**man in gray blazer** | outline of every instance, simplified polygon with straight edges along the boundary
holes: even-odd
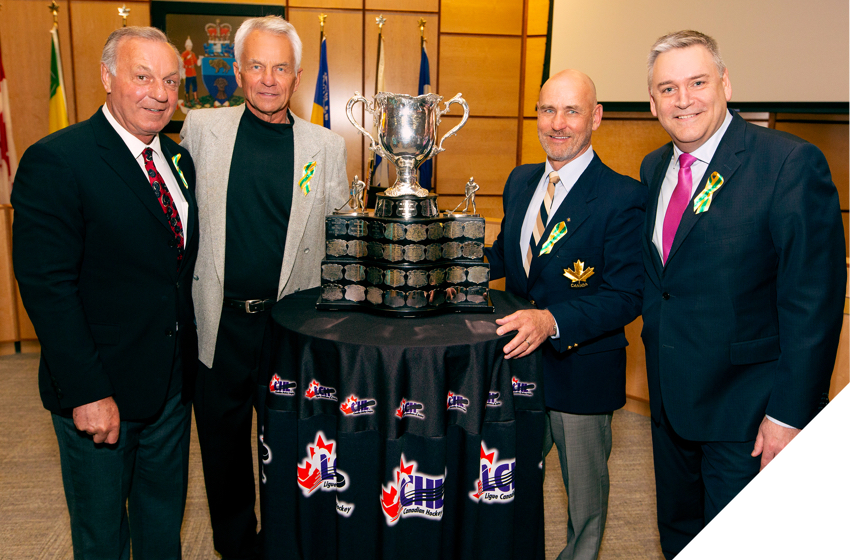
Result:
[[[285,295],[319,285],[325,238],[324,218],[347,200],[346,155],[342,137],[297,118],[289,110],[290,101],[300,82],[301,41],[292,25],[276,15],[246,20],[236,33],[234,71],[247,101],[240,107],[189,111],[181,134],[182,144],[192,155],[197,167],[197,192],[201,238],[193,289],[199,340],[199,370],[194,404],[215,546],[224,559],[255,559],[262,551],[256,532],[255,491],[250,437],[262,343],[272,305]]]

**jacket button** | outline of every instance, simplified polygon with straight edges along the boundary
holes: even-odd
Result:
[[[170,329],[166,329],[168,330],[165,330],[165,336],[170,337],[174,335],[174,331]]]
[[[180,282],[178,282],[180,281],[176,282],[176,288],[179,289],[180,289]]]
[[[535,300],[531,299],[533,300],[530,300],[530,304],[536,306],[536,304]]]
[[[169,238],[168,245],[169,247],[174,248],[177,246],[177,241],[175,238],[171,238],[170,240]]]
[[[670,296],[670,294],[666,292],[665,291],[662,295],[662,299],[667,300],[669,300]]]

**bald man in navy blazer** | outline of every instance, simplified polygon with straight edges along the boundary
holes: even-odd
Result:
[[[846,277],[844,239],[837,192],[823,154],[814,146],[794,136],[750,124],[726,109],[732,86],[715,41],[702,33],[684,30],[658,39],[649,57],[649,90],[652,111],[673,141],[648,155],[641,166],[641,179],[649,188],[647,218],[643,238],[643,256],[646,275],[643,314],[651,411],[659,527],[663,552],[671,559],[816,415],[825,402],[840,334]]]
[[[506,277],[506,290],[533,302],[537,309],[519,311],[498,321],[500,336],[516,330],[517,334],[504,348],[507,359],[526,356],[542,345],[547,426],[544,457],[554,443],[557,447],[568,500],[567,544],[558,560],[591,560],[597,557],[606,521],[609,485],[607,462],[611,449],[611,413],[625,404],[626,337],[623,328],[639,314],[643,281],[640,257],[640,233],[644,218],[645,188],[639,183],[608,168],[592,150],[591,133],[600,126],[603,109],[597,102],[594,83],[581,72],[566,70],[551,77],[542,87],[537,108],[539,139],[548,157],[545,163],[518,166],[509,177],[503,194],[505,214],[498,238],[486,252],[493,278]],[[546,219],[537,216],[541,206],[547,207]],[[551,200],[547,200],[550,182],[553,186]]]

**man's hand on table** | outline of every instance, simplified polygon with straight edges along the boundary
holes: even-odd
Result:
[[[530,354],[550,336],[554,335],[555,320],[552,314],[547,310],[526,309],[518,311],[495,321],[499,326],[496,333],[501,336],[513,331],[517,331],[517,335],[504,347],[505,358],[508,359],[524,357]]]

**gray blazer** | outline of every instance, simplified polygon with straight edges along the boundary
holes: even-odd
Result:
[[[197,170],[196,191],[200,224],[200,246],[194,275],[193,294],[199,341],[199,361],[212,368],[217,335],[222,310],[225,263],[225,232],[227,191],[232,154],[245,105],[232,108],[192,110],[188,114],[180,134],[182,146],[190,152]],[[344,204],[348,197],[345,144],[341,136],[294,116],[294,173],[292,207],[278,289],[278,299],[297,291],[320,285],[320,265],[325,249],[325,217]],[[316,161],[315,172],[310,183],[310,193],[304,196],[298,184],[307,162]]]

